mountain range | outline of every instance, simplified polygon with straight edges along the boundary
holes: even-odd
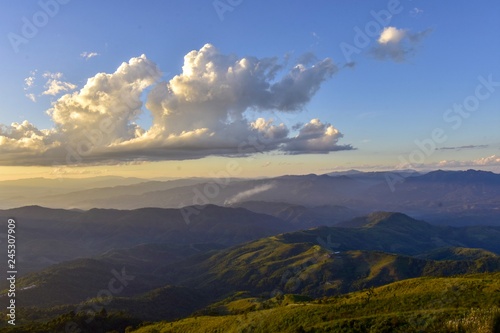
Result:
[[[213,204],[221,206],[239,206],[281,217],[286,220],[305,222],[313,220],[327,224],[344,220],[374,211],[398,211],[440,225],[499,225],[500,175],[491,172],[471,170],[463,171],[434,171],[422,174],[407,170],[390,172],[351,172],[320,175],[285,176],[262,179],[207,179],[200,178],[166,181],[146,181],[140,182],[136,179],[126,179],[130,184],[76,190],[74,186],[60,186],[52,191],[34,190],[30,187],[15,186],[16,182],[8,183],[7,191],[2,194],[2,205],[7,208],[31,205],[67,209],[135,209],[148,207],[167,208]],[[330,219],[325,219],[320,207],[326,207]],[[267,203],[257,205],[250,202]],[[304,209],[311,211],[305,214]]]
[[[180,209],[145,208],[134,210],[93,209],[86,211],[52,209],[36,206],[32,206],[0,211],[0,219],[15,218],[17,225],[16,230],[17,236],[18,260],[23,263],[19,271],[23,273],[37,270],[61,262],[80,257],[88,257],[113,249],[130,247],[141,244],[157,243],[180,244],[205,243],[217,243],[227,246],[287,231],[296,230],[292,225],[272,216],[256,213],[240,208],[229,208],[211,205],[200,207],[191,207]],[[185,211],[190,209],[195,212],[186,219]]]
[[[450,276],[460,274],[492,272],[500,270],[499,227],[465,227],[459,228],[434,226],[399,213],[385,213],[381,212],[351,221],[352,227],[323,227],[300,231],[283,233],[230,247],[214,244],[143,244],[128,249],[112,250],[93,258],[70,260],[27,275],[20,279],[18,298],[22,304],[39,308],[68,306],[72,304],[76,307],[81,302],[91,302],[117,273],[132,277],[113,306],[119,308],[118,304],[135,304],[145,297],[149,299],[167,288],[171,291],[191,290],[193,294],[206,295],[186,308],[194,310],[216,301],[229,294],[244,290],[255,296],[270,297],[279,293],[291,293],[317,297],[343,294],[405,279],[423,276]],[[159,314],[148,312],[142,319],[150,318],[161,319]],[[163,318],[176,318],[174,314]],[[161,298],[151,303],[165,301]],[[450,260],[454,252],[457,257]],[[480,243],[482,249],[476,249]]]
[[[216,179],[146,180],[135,178],[97,177],[86,183],[79,180],[50,180],[42,179],[1,182],[4,209],[0,211],[0,220],[16,219],[16,258],[19,273],[16,280],[17,328],[0,324],[0,332],[34,333],[68,331],[68,325],[80,333],[169,332],[350,332],[500,332],[500,242],[500,175],[484,171],[380,172],[351,171],[321,175],[286,176],[264,179]],[[7,299],[8,284],[6,280],[0,282],[0,299]],[[0,234],[2,243],[7,234]]]

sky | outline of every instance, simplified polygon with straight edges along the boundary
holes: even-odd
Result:
[[[500,172],[500,20],[500,4],[496,1],[427,1],[423,0],[279,2],[234,0],[134,1],[59,0],[19,1],[10,0],[1,2],[0,25],[0,179],[39,177],[82,177],[112,175],[147,178],[209,176],[226,173],[236,177],[263,177],[290,174],[324,173],[352,169],[364,170],[433,169],[479,169]]]

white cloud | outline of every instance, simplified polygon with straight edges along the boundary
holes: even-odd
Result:
[[[388,27],[384,28],[378,40],[378,43],[381,44],[394,43],[398,43],[404,38],[406,34],[406,30],[402,29],[398,29],[394,27]]]
[[[496,166],[500,166],[500,156],[496,155],[489,156],[473,160],[458,161],[456,160],[442,160],[434,165],[441,168],[450,167],[481,167]]]
[[[60,94],[61,92],[65,92],[73,90],[77,88],[77,86],[71,83],[59,80],[63,77],[63,73],[55,73],[45,72],[42,76],[48,80],[44,86],[46,90],[42,92],[42,95],[49,95],[54,96]]]
[[[248,190],[239,193],[229,199],[225,201],[224,205],[230,205],[239,202],[241,202],[259,193],[261,193],[269,190],[275,187],[275,184],[263,184],[265,185],[260,185]]]
[[[10,126],[0,125],[0,147],[1,157],[0,161],[5,161],[7,165],[31,165],[36,160],[38,164],[45,165],[50,163],[42,161],[47,157],[43,155],[50,149],[56,147],[60,144],[53,139],[53,132],[48,130],[40,130],[27,121],[20,123],[12,123]]]
[[[135,138],[137,134],[136,130],[141,131],[133,122],[141,112],[142,102],[140,98],[145,88],[153,84],[161,75],[155,64],[142,55],[141,57],[133,58],[127,63],[123,63],[113,74],[100,73],[89,79],[84,87],[79,91],[65,95],[58,99],[48,113],[59,129],[70,139],[78,139],[87,132],[102,131],[103,123],[109,123],[108,128],[112,125],[113,130],[106,130],[106,135],[102,135],[104,138],[100,145],[106,145],[117,144]]]
[[[274,121],[273,119],[267,120],[263,118],[259,118],[250,124],[252,129],[256,130],[260,135],[261,139],[267,140],[279,140],[284,138],[288,136],[289,131],[287,127],[282,123],[278,125],[273,125]]]
[[[494,155],[492,155],[487,157],[478,159],[474,161],[475,165],[481,166],[494,165],[500,165],[500,156]]]
[[[41,76],[47,79],[61,79],[63,76],[64,75],[60,72],[50,73],[52,72],[46,72]]]
[[[25,88],[23,89],[27,90],[33,87],[35,83],[36,75],[36,71],[37,73],[36,69],[35,71],[30,72],[30,76],[24,79],[25,84]]]
[[[59,94],[62,92],[70,91],[75,89],[78,87],[77,86],[68,82],[65,82],[57,80],[49,80],[49,81],[45,86],[46,90],[42,92],[42,95],[50,95],[54,96]]]
[[[82,57],[86,60],[88,60],[92,58],[100,55],[99,53],[95,52],[83,52],[79,55]]]
[[[379,60],[392,60],[396,62],[402,62],[406,60],[416,52],[416,49],[421,40],[431,32],[431,28],[417,33],[413,33],[405,29],[400,29],[390,26],[383,29],[379,37],[375,46],[370,49],[370,55]]]
[[[243,156],[257,152],[278,151],[295,154],[312,152],[319,153],[352,149],[349,145],[337,145],[342,134],[330,124],[317,119],[293,129],[300,131],[296,137],[289,137],[289,126],[284,123],[275,123],[273,119],[247,119],[246,110],[262,111],[269,110],[286,114],[301,111],[320,87],[321,83],[333,75],[338,69],[329,58],[308,66],[299,64],[287,71],[275,58],[240,57],[220,53],[214,46],[208,44],[199,50],[189,52],[184,58],[183,71],[168,81],[158,82],[161,74],[157,66],[143,55],[122,64],[113,74],[99,73],[88,80],[84,87],[77,91],[61,96],[47,113],[55,124],[54,129],[37,132],[37,136],[27,133],[15,138],[10,134],[12,130],[7,127],[0,134],[4,141],[0,146],[0,152],[9,151],[18,154],[15,161],[10,154],[0,156],[0,164],[37,164],[46,165],[72,163],[109,163],[151,160],[167,160],[199,158],[211,155]],[[62,80],[62,73],[47,73],[43,76],[48,79],[47,94],[72,90],[77,87]],[[151,128],[142,128],[134,122],[142,112],[151,112],[153,122]],[[141,98],[147,87],[151,88],[145,106]],[[20,152],[16,150],[23,139],[25,144]]]
[[[35,94],[31,93],[27,93],[29,94],[24,95],[33,102],[36,102],[36,98]]]
[[[29,92],[35,85],[37,70],[34,70],[30,72],[30,76],[24,79],[24,86],[25,96],[33,102],[36,102],[36,98],[35,94]]]
[[[329,123],[323,123],[318,119],[313,119],[301,128],[298,135],[287,143],[284,150],[292,154],[317,153],[327,153],[336,150],[349,150],[354,149],[349,145],[338,145],[337,141],[344,136],[341,133]]]
[[[45,95],[49,95],[54,96],[59,94],[65,92],[73,90],[77,88],[77,86],[73,84],[68,82],[62,81],[63,74],[58,72],[54,73],[49,72],[45,72],[42,76],[47,81],[44,85],[44,91],[38,96]],[[30,71],[30,76],[24,79],[24,89],[26,93],[25,96],[31,100],[31,101],[36,102],[37,98],[36,94],[31,92],[36,85],[34,81],[37,81],[37,76],[38,70]]]

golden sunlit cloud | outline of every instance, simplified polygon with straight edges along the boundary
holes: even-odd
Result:
[[[349,145],[339,145],[342,134],[331,124],[315,119],[304,125],[289,124],[270,119],[247,119],[245,113],[248,109],[259,111],[271,110],[282,114],[300,112],[324,82],[339,70],[328,57],[311,65],[298,64],[287,71],[275,58],[240,57],[220,53],[213,45],[207,44],[200,49],[189,52],[184,58],[182,73],[167,81],[160,81],[162,74],[156,64],[143,55],[124,63],[113,73],[100,73],[89,79],[80,90],[65,94],[55,101],[47,112],[56,127],[42,131],[28,121],[0,127],[0,165],[62,165],[113,164],[134,161],[151,161],[195,159],[213,155],[244,156],[258,152],[278,151],[285,154],[327,153],[333,151],[354,149]],[[47,73],[43,75],[48,80],[44,94],[52,95],[75,89],[75,85],[61,80],[62,73]],[[153,121],[150,128],[143,128],[135,122],[144,111],[151,112]],[[146,89],[150,90],[145,105],[141,99]],[[290,128],[299,132],[292,136]]]

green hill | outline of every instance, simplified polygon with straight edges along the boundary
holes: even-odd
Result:
[[[430,332],[442,332],[434,329],[473,316],[488,317],[485,306],[499,306],[499,274],[440,278],[468,274],[500,271],[500,257],[491,251],[498,251],[498,229],[491,227],[450,228],[433,226],[398,213],[377,213],[356,220],[356,227],[324,227],[277,235],[228,248],[209,244],[142,244],[129,249],[112,250],[91,259],[79,259],[55,265],[19,279],[16,297],[21,305],[18,312],[26,325],[59,325],[62,319],[81,308],[107,309],[99,325],[107,327],[109,319],[122,325],[149,320],[174,320],[196,312],[200,320],[192,318],[175,324],[180,326],[171,332],[198,332],[202,327],[211,332],[246,332],[235,328],[243,325],[247,332],[322,332],[334,327],[333,332],[369,332],[368,327],[391,327],[387,332],[411,332],[409,326],[418,314],[438,326],[426,327]],[[110,281],[118,278],[116,274],[125,274],[130,277],[123,289],[110,296]],[[269,313],[271,322],[265,324],[267,319],[257,320],[255,316]],[[152,328],[169,333],[170,327]],[[78,310],[71,315],[82,322]]]
[[[476,260],[484,258],[494,258],[498,256],[495,253],[481,249],[468,248],[458,247],[445,247],[428,252],[418,256],[419,258],[423,258],[433,260]]]
[[[223,294],[238,290],[248,290],[255,294],[270,294],[278,292],[302,294],[315,297],[340,294],[373,286],[377,286],[404,279],[422,276],[446,276],[459,274],[500,271],[500,257],[491,257],[472,260],[438,261],[422,259],[404,255],[391,254],[379,251],[362,251],[358,250],[342,251],[330,251],[319,244],[301,242],[289,243],[282,240],[288,238],[284,235],[253,242],[216,253],[209,258],[199,262],[180,262],[170,274],[178,278],[177,283],[209,289],[215,294]]]
[[[343,251],[348,250],[373,250],[410,255],[416,255],[444,247],[455,247],[480,248],[500,254],[500,244],[498,240],[500,236],[500,227],[479,226],[471,227],[446,227],[432,225],[423,221],[416,220],[404,214],[387,212],[377,212],[339,224],[331,228],[324,227],[297,232],[283,234],[283,241],[292,243],[299,241],[315,242],[317,239],[321,239],[333,250]]]
[[[112,270],[119,271],[124,270],[135,277],[118,297],[132,297],[166,285],[173,285],[209,291],[215,300],[239,290],[248,290],[254,295],[270,295],[274,293],[294,293],[317,297],[340,294],[420,276],[447,276],[461,274],[500,271],[500,257],[493,254],[486,256],[464,255],[481,250],[461,249],[462,255],[450,260],[450,254],[431,252],[457,244],[466,247],[482,242],[485,249],[495,250],[499,247],[496,228],[451,228],[435,227],[402,214],[380,213],[372,216],[365,225],[355,228],[318,228],[274,236],[216,251],[210,251],[211,247],[205,244],[205,251],[189,246],[145,245],[126,250],[112,251],[93,259],[81,259],[60,264],[19,279],[19,287],[32,287],[21,291],[17,297],[27,306],[45,307],[68,304],[76,304],[93,297],[113,278]],[[462,229],[475,229],[467,235]],[[427,255],[434,256],[436,260],[427,259]]]
[[[46,322],[35,322],[13,328],[0,328],[0,332],[11,333],[31,333],[62,332],[69,324],[73,324],[79,333],[116,332],[155,333],[189,333],[248,332],[257,333],[280,332],[328,332],[367,333],[397,332],[402,333],[432,332],[439,333],[496,333],[500,331],[500,272],[450,277],[429,277],[409,279],[392,283],[380,287],[366,289],[334,297],[311,299],[302,296],[287,294],[279,294],[268,299],[252,297],[246,292],[237,293],[229,298],[209,306],[204,310],[180,320],[151,323],[143,322],[126,314],[102,310],[90,317],[83,312],[78,313],[70,312]],[[188,297],[189,292],[168,288],[151,294],[151,299],[163,294],[170,297],[173,293],[181,297]],[[179,299],[182,310],[183,301]]]
[[[378,286],[400,280],[422,276],[446,276],[459,274],[500,271],[500,256],[486,257],[475,260],[430,260],[376,251],[364,251],[358,250],[333,252],[315,243],[287,243],[279,236],[256,241],[224,250],[195,253],[186,251],[186,256],[176,259],[163,248],[156,249],[166,257],[159,255],[151,256],[159,259],[146,263],[138,258],[125,260],[119,251],[93,259],[81,259],[56,265],[40,272],[29,275],[19,280],[19,288],[31,287],[19,291],[17,297],[23,306],[51,307],[67,304],[77,304],[98,294],[101,289],[106,289],[111,279],[124,270],[125,274],[133,277],[119,294],[114,296],[127,297],[136,296],[167,284],[181,286],[208,292],[212,295],[212,301],[239,290],[248,290],[254,295],[270,295],[278,293],[294,293],[317,297],[328,295],[337,295],[374,286]],[[152,250],[144,252],[150,254]]]
[[[409,333],[418,332],[462,332],[466,333],[499,332],[500,326],[500,273],[444,278],[418,278],[397,282],[384,286],[348,294],[338,297],[321,299],[312,301],[296,300],[290,296],[274,298],[272,302],[249,300],[257,310],[241,314],[202,316],[188,318],[173,322],[156,323],[137,329],[136,333],[168,333],[180,332],[184,333],[247,332],[261,333],[274,332],[399,332]]]

